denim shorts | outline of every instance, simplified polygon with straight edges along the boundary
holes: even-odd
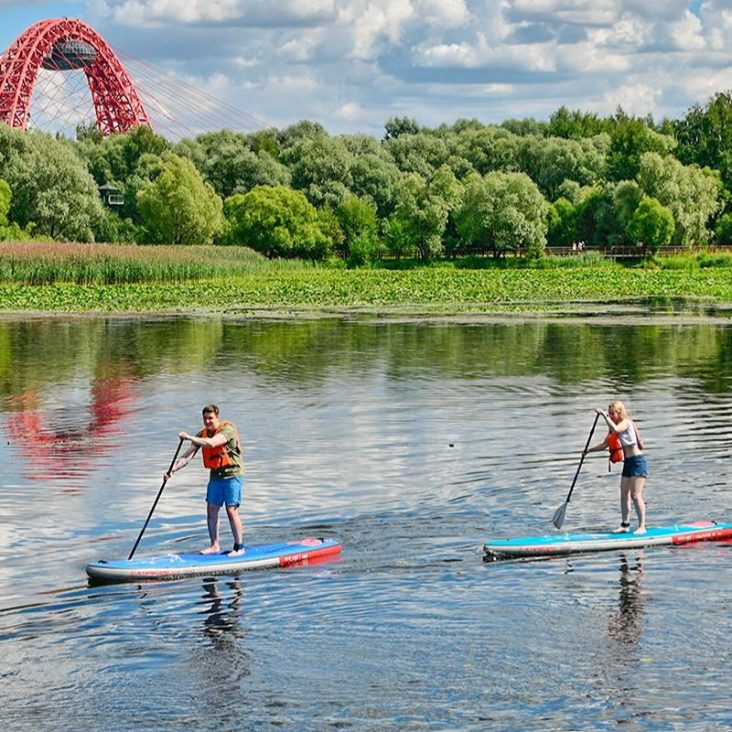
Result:
[[[626,457],[624,461],[622,473],[622,477],[647,477],[648,471],[647,461],[645,455],[641,455]]]
[[[211,479],[208,484],[206,499],[207,503],[218,506],[239,506],[242,500],[243,486],[244,481],[243,476],[234,476],[234,477],[222,479]]]

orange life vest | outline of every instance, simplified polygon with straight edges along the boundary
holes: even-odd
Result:
[[[224,443],[215,447],[205,446],[201,447],[204,466],[211,470],[220,470],[234,464],[231,458],[228,443]],[[234,424],[230,422],[222,420],[213,435],[209,435],[205,429],[201,432],[199,436],[204,437],[212,437],[219,433],[224,427],[229,426],[233,428],[236,438],[236,445],[234,449],[240,454],[240,442],[238,432]]]
[[[608,433],[607,441],[608,443],[609,459],[610,463],[620,462],[624,460],[624,454],[619,434],[613,430]]]

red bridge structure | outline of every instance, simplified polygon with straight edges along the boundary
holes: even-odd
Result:
[[[82,70],[86,78],[96,114],[96,125],[104,135],[123,132],[133,127],[143,125],[151,126],[150,120],[136,88],[124,67],[105,40],[93,28],[79,20],[62,18],[40,21],[24,31],[0,57],[0,119],[14,128],[27,129],[34,90],[41,69],[60,72]]]

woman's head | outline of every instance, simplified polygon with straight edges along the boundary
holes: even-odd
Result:
[[[608,413],[611,419],[616,423],[618,423],[627,417],[627,412],[624,404],[620,401],[614,400],[609,404],[608,409]]]

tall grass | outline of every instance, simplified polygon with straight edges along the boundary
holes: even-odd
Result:
[[[0,242],[0,282],[39,285],[62,283],[72,283],[82,285],[127,284],[147,282],[183,282],[208,278],[285,269],[300,269],[310,265],[302,261],[270,260],[246,247],[180,246],[147,246],[99,244]]]

